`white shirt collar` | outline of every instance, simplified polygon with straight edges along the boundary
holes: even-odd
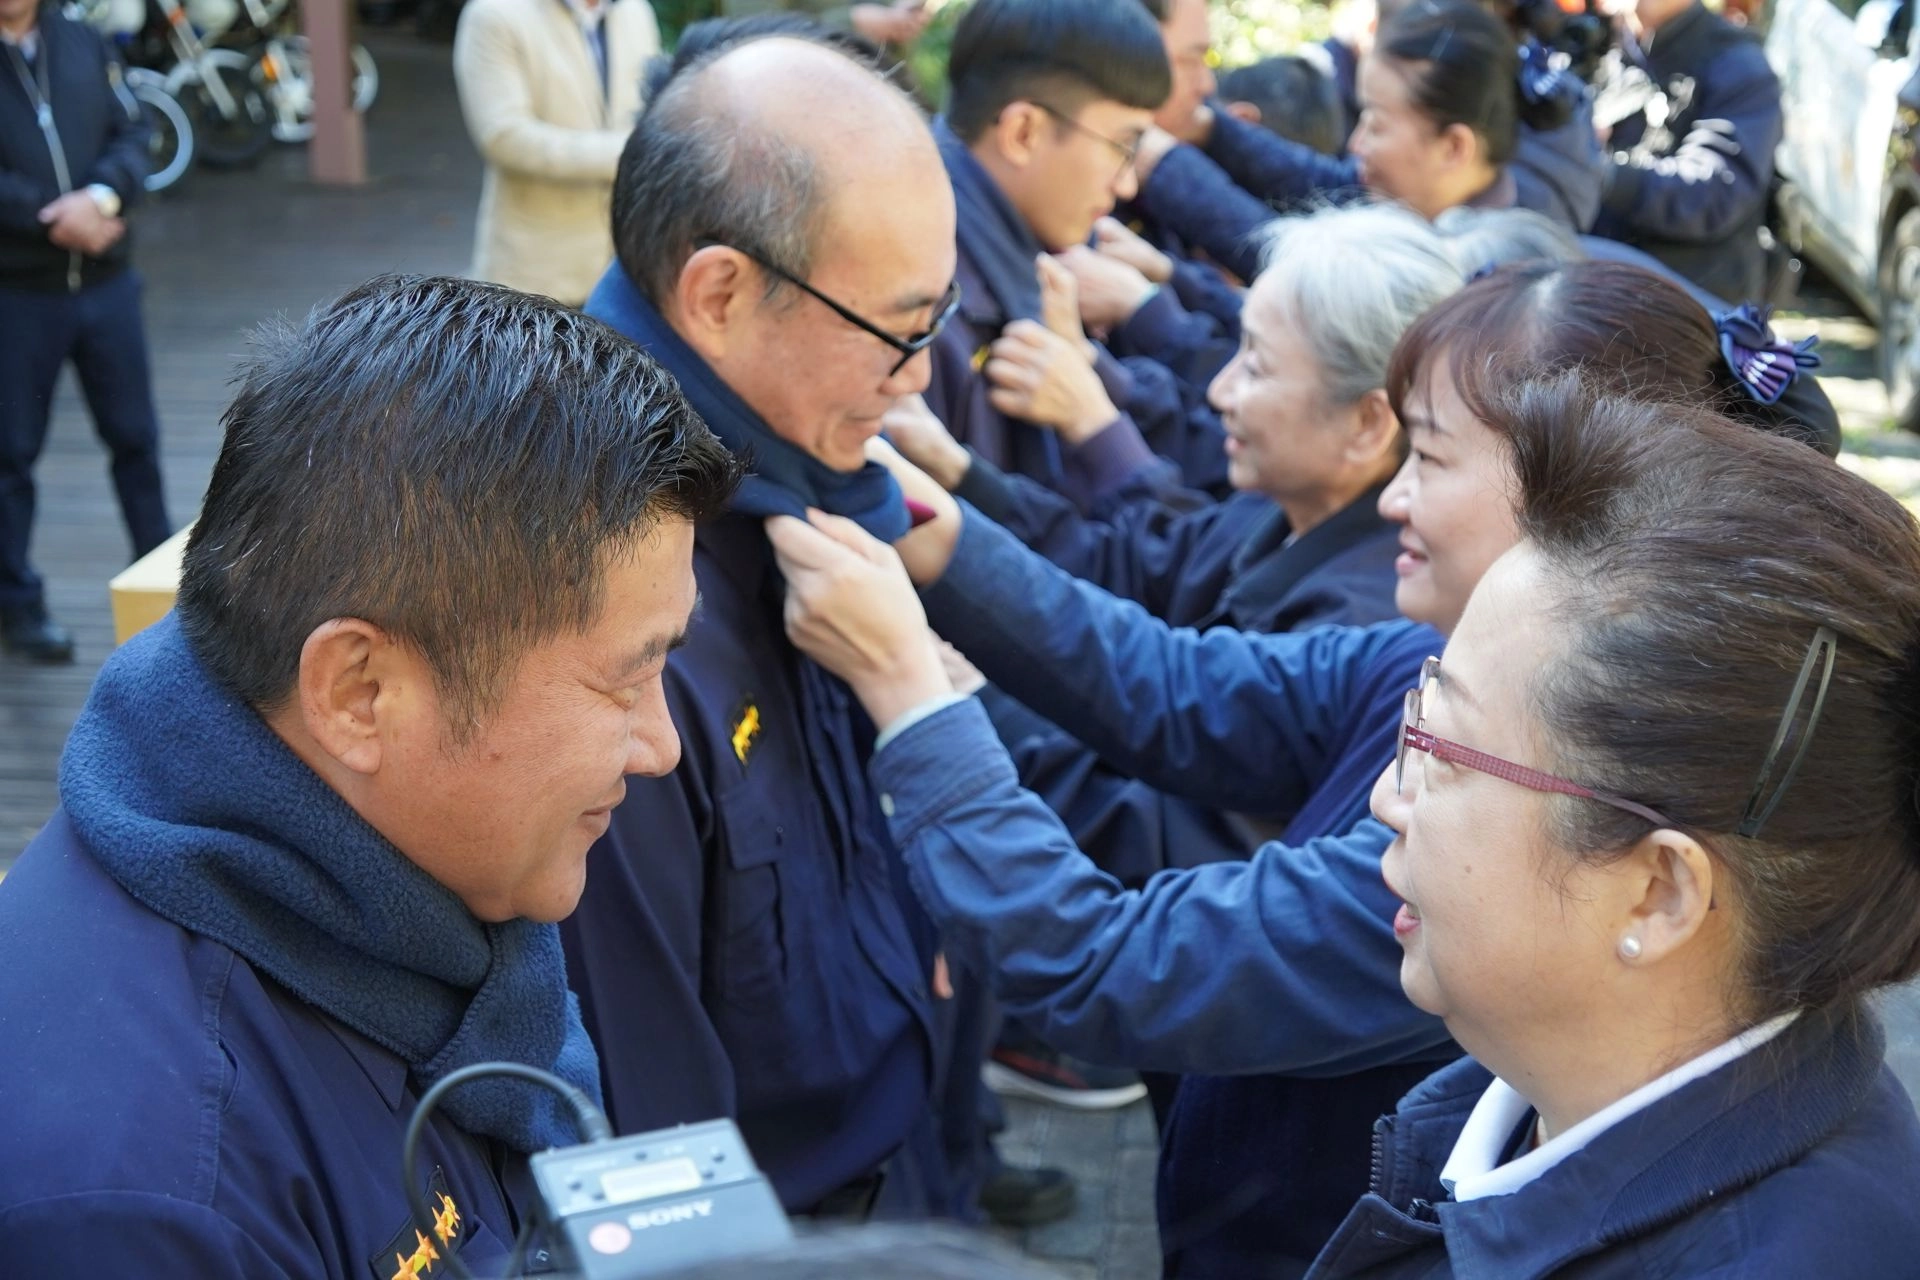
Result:
[[[1496,1077],[1474,1108],[1439,1178],[1456,1202],[1514,1193],[1578,1152],[1606,1130],[1692,1082],[1721,1068],[1775,1038],[1799,1016],[1797,1010],[1752,1028],[1632,1092],[1545,1143],[1504,1164],[1499,1163],[1531,1104],[1507,1083]]]

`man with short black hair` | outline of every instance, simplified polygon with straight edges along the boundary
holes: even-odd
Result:
[[[1172,81],[1158,29],[1138,6],[1102,0],[977,0],[962,17],[953,41],[948,109],[934,127],[957,200],[961,319],[936,342],[928,405],[960,441],[991,465],[1035,478],[1091,512],[1133,485],[1177,482],[1224,492],[1224,438],[1212,413],[1187,401],[1172,375],[1158,365],[1125,366],[1081,333],[1072,276],[1049,255],[1083,253],[1097,222],[1136,190],[1134,153]],[[1135,274],[1135,309],[1150,309],[1170,329],[1185,321],[1179,303]],[[1156,467],[1156,451],[1178,466],[1178,477]]]
[[[876,731],[843,684],[797,653],[782,633],[782,593],[761,518],[774,511],[835,510],[888,539],[906,533],[911,519],[897,484],[864,454],[890,408],[927,384],[926,349],[954,310],[953,202],[919,108],[871,68],[820,41],[783,36],[728,41],[666,80],[626,147],[614,193],[615,263],[587,305],[673,372],[706,423],[754,468],[727,516],[700,531],[694,553],[704,610],[666,672],[667,693],[688,748],[674,776],[633,786],[594,857],[582,911],[564,927],[573,978],[601,1055],[610,1112],[630,1131],[730,1112],[788,1210],[833,1218],[973,1213],[973,1186],[952,1186],[931,1103],[951,1055],[950,1010],[934,1001],[935,938],[907,888],[864,762]],[[1058,1171],[1015,1171],[1002,1177],[987,1207],[1002,1214],[1057,1216],[1071,1206],[1071,1185]],[[702,1075],[679,1068],[690,1043],[719,1045],[718,1066]],[[974,1119],[979,1052],[966,1067],[965,1118]],[[699,849],[700,857],[661,857],[661,847]]]
[[[739,472],[657,366],[604,326],[550,302],[474,282],[394,277],[359,287],[294,331],[267,333],[227,414],[227,436],[185,560],[177,609],[107,661],[60,766],[61,806],[0,885],[0,1068],[14,1102],[0,1111],[0,1255],[10,1276],[182,1276],[236,1280],[422,1275],[453,1252],[476,1274],[497,1275],[532,1206],[526,1155],[579,1140],[564,1101],[522,1081],[481,1082],[451,1093],[422,1133],[419,1185],[401,1184],[401,1142],[419,1096],[460,1067],[499,1059],[537,1066],[597,1095],[597,1059],[568,986],[556,927],[582,893],[586,855],[632,775],[663,775],[680,756],[660,677],[694,606],[693,523],[725,504]],[[432,1238],[414,1225],[409,1190],[436,1210]]]

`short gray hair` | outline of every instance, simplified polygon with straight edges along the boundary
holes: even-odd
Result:
[[[1487,270],[1519,262],[1534,261],[1566,262],[1579,261],[1586,256],[1576,236],[1562,225],[1537,212],[1524,209],[1482,209],[1457,207],[1444,211],[1433,224],[1446,241],[1459,268],[1470,277]]]
[[[1278,220],[1267,228],[1263,270],[1253,288],[1274,292],[1321,366],[1324,395],[1330,404],[1348,405],[1385,386],[1389,358],[1402,333],[1422,314],[1460,288],[1466,280],[1443,240],[1423,218],[1400,206],[1385,203],[1331,208]]]

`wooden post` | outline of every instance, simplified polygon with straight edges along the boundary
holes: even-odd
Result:
[[[309,45],[313,83],[315,131],[309,146],[309,173],[316,184],[357,185],[367,181],[363,118],[352,108],[351,17],[348,6],[355,0],[303,0],[300,20]]]

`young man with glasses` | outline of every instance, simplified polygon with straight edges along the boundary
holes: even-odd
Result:
[[[948,112],[934,127],[957,198],[960,318],[936,344],[928,405],[960,441],[996,467],[1031,476],[1091,511],[1110,495],[1140,481],[1173,482],[1155,451],[1175,461],[1187,484],[1225,478],[1219,424],[1202,407],[1191,417],[1176,380],[1162,368],[1130,371],[1082,334],[1070,275],[1048,256],[1087,244],[1099,219],[1135,193],[1135,149],[1172,82],[1159,31],[1143,9],[1106,0],[978,0],[960,20],[952,50]]]
[[[942,1128],[978,1129],[980,1045],[972,1048],[956,1118],[938,1109],[957,1037],[931,930],[905,885],[879,801],[862,768],[876,731],[845,686],[793,650],[782,628],[783,593],[762,524],[769,512],[836,511],[887,539],[905,534],[913,519],[896,484],[864,455],[885,413],[928,382],[928,348],[955,311],[953,202],[923,116],[902,92],[843,52],[806,38],[732,36],[663,83],[625,149],[614,189],[613,236],[618,257],[586,305],[665,365],[709,427],[752,468],[728,514],[698,532],[693,559],[703,605],[664,679],[685,752],[673,776],[633,781],[590,860],[583,912],[564,931],[571,977],[601,1055],[607,1107],[618,1130],[629,1133],[730,1112],[789,1211],[827,1218],[968,1216],[977,1195],[996,1216],[1057,1217],[1071,1207],[1072,1183],[1055,1170],[1002,1171],[985,1187],[953,1175]]]

